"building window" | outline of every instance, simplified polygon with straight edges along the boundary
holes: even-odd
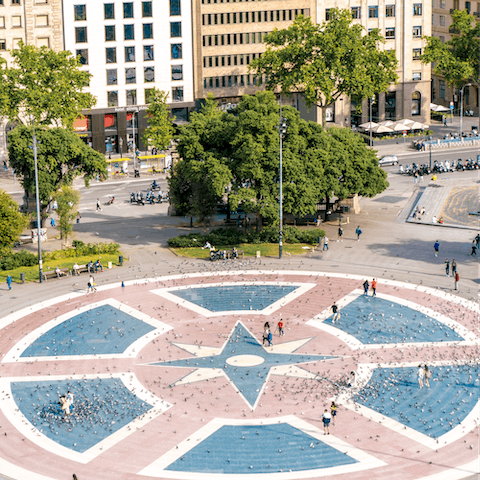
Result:
[[[144,60],[145,61],[153,61],[154,59],[154,49],[153,45],[147,45],[143,47],[143,51],[144,55],[143,54]]]
[[[20,0],[13,0],[11,1],[12,5],[20,5]]]
[[[125,62],[135,62],[135,47],[133,46],[129,46],[125,47]]]
[[[147,88],[149,89],[145,89],[145,103],[148,104],[152,103],[153,99],[154,99],[155,89],[151,88]]]
[[[369,6],[368,9],[368,18],[378,18],[378,6]]]
[[[170,16],[180,16],[181,14],[181,1],[179,0],[170,0]]]
[[[107,69],[106,72],[107,81],[107,85],[117,85],[118,83],[117,69]]]
[[[171,22],[170,25],[170,34],[171,38],[181,37],[182,35],[182,33],[181,22]]]
[[[388,39],[395,39],[395,28],[393,27],[389,27],[391,28],[386,28],[385,38]]]
[[[439,39],[442,44],[446,43],[445,42],[445,37],[443,36],[439,36]]]
[[[445,9],[446,7],[446,0],[440,0],[440,7],[441,9]]]
[[[395,120],[396,118],[396,92],[386,92],[385,95],[385,118],[388,120]]]
[[[11,17],[12,27],[15,28],[20,28],[22,25],[22,17],[20,16],[13,16]]]
[[[134,18],[133,5],[132,1],[127,3],[123,3],[123,18],[127,19],[128,18]]]
[[[5,17],[1,16],[0,17],[0,28],[3,28],[1,29],[5,28]]]
[[[459,0],[454,0],[453,5],[453,10],[459,10]]]
[[[421,115],[421,96],[420,92],[417,91],[412,94],[412,116],[416,116]]]
[[[50,48],[50,38],[48,37],[37,37],[36,42],[36,46],[39,48],[43,47]]]
[[[76,27],[75,30],[75,39],[76,43],[87,43],[87,27]]]
[[[144,67],[144,79],[145,83],[155,82],[155,71],[153,66],[151,67]]]
[[[183,87],[175,87],[173,88],[172,89],[172,101],[175,102],[182,102],[183,100]]]
[[[325,20],[328,21],[331,19],[330,11],[331,9],[329,8],[325,10]]]
[[[6,40],[2,39],[0,39],[0,51],[6,51]]]
[[[76,51],[76,55],[82,65],[88,65],[88,49],[77,49]]]
[[[352,18],[355,19],[360,19],[361,17],[361,7],[353,7],[351,8]]]
[[[395,5],[386,5],[386,17],[395,17]]]
[[[440,26],[445,26],[445,17],[444,15],[440,15],[439,18]]]
[[[413,15],[416,16],[421,16],[422,14],[422,4],[413,4]]]
[[[77,21],[85,21],[86,19],[86,5],[74,5],[74,20]]]
[[[152,39],[153,37],[153,24],[149,23],[150,24],[143,24],[143,39]]]
[[[420,60],[420,58],[422,54],[422,49],[420,48],[414,48],[413,51],[413,60]]]
[[[153,16],[152,7],[152,2],[150,1],[145,1],[147,2],[142,2],[142,17],[145,18],[151,17]]]
[[[48,27],[49,23],[48,19],[48,15],[36,15],[35,18],[35,26],[38,27]]]
[[[108,4],[104,4],[104,19],[108,20],[109,19],[114,19],[115,17],[114,3],[110,3]]]
[[[111,47],[113,48],[106,48],[106,63],[117,63],[117,60],[116,47]]]
[[[171,68],[171,75],[172,81],[176,81],[183,80],[183,66],[181,65],[172,65]]]
[[[441,99],[445,99],[445,81],[441,80],[439,82],[440,97]]]
[[[111,41],[115,41],[116,39],[115,29],[115,25],[108,25],[104,27],[105,29],[105,41],[107,42]]]
[[[126,90],[126,104],[129,105],[136,105],[137,101],[137,91],[135,90]]]
[[[465,10],[466,10],[468,14],[470,14],[471,8],[471,3],[470,1],[466,1],[465,4]]]
[[[113,107],[118,106],[118,91],[108,91],[107,94],[107,99],[108,105],[109,107]]]
[[[420,81],[421,79],[421,72],[412,72],[412,80],[415,81]]]
[[[416,38],[421,38],[422,36],[422,27],[420,26],[414,26],[413,29],[413,37]]]
[[[125,78],[126,84],[135,84],[136,82],[136,69],[134,68],[126,68],[125,71]]]
[[[132,24],[127,24],[129,25],[124,25],[124,40],[126,41],[130,40],[134,40],[134,25]]]
[[[171,44],[171,59],[181,59],[183,58],[182,53],[182,44]]]

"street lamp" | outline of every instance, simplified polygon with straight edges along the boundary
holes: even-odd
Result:
[[[375,98],[375,96],[372,96],[370,99],[370,107],[369,111],[370,115],[370,136],[370,141],[369,145],[371,148],[373,144],[372,133],[372,104]]]
[[[283,258],[282,257],[283,249],[283,193],[282,189],[283,185],[283,168],[282,164],[283,146],[283,139],[285,136],[287,128],[286,119],[282,117],[281,104],[280,107],[280,113],[279,126],[277,127],[279,131],[280,152],[279,155],[279,218],[280,222],[279,229],[279,259]]]
[[[430,172],[432,169],[432,136],[429,136],[429,166]]]
[[[136,162],[136,147],[135,128],[135,113],[137,113],[139,112],[138,108],[136,108],[132,110],[132,119],[133,139],[133,166],[135,172]]]
[[[462,126],[463,120],[463,91],[465,87],[468,87],[472,85],[471,83],[464,85],[460,90],[461,101],[460,104],[460,140],[462,137],[462,130],[463,124]]]

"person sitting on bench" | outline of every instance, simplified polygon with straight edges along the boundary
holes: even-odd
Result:
[[[55,270],[55,274],[56,273],[58,278],[60,278],[60,277],[63,273],[58,266],[57,266]]]
[[[238,252],[236,247],[234,246],[232,251],[232,255],[234,259],[237,259],[238,257]]]
[[[100,271],[103,272],[103,267],[99,260],[99,258],[95,263],[95,272],[96,274],[98,270],[102,270]]]

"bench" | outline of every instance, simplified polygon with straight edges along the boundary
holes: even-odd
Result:
[[[226,250],[226,255],[227,259],[233,258],[233,250]],[[237,249],[237,252],[238,256],[242,255],[242,259],[244,259],[244,250]]]
[[[78,265],[78,268],[76,269],[75,270],[72,266],[72,271],[74,275],[78,275],[81,273],[90,273],[87,265],[83,264],[85,265]]]
[[[70,275],[71,273],[68,267],[63,268],[59,269],[59,274],[54,270],[49,271],[45,272],[42,273],[42,276],[45,281],[49,278],[59,278],[62,276]]]

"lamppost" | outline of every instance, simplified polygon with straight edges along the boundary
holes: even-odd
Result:
[[[40,207],[39,194],[38,177],[37,154],[37,142],[35,130],[35,124],[33,121],[33,150],[34,156],[35,178],[36,200],[37,224],[38,250],[39,268],[39,280],[41,284],[43,280],[42,277],[43,264],[42,266],[41,236],[41,226]]]
[[[280,153],[279,154],[279,221],[279,259],[282,259],[283,247],[283,186],[283,168],[282,164],[283,146],[283,139],[286,133],[287,128],[286,119],[282,117],[281,104],[280,106],[280,116],[278,129],[279,131]]]
[[[463,91],[465,87],[468,87],[472,85],[471,83],[464,85],[460,90],[460,95],[461,99],[460,104],[460,130],[459,135],[460,133],[460,138],[462,138],[463,116]]]
[[[138,108],[136,108],[132,110],[132,119],[133,139],[133,166],[135,172],[136,164],[136,147],[135,128],[135,113],[137,113],[139,112]]]
[[[432,146],[431,142],[432,140],[432,136],[429,136],[429,168],[431,172],[432,166]]]
[[[372,104],[375,98],[375,96],[372,96],[370,99],[370,107],[369,111],[370,117],[370,132],[369,130],[370,137],[370,141],[369,145],[371,148],[373,144],[372,133]]]

